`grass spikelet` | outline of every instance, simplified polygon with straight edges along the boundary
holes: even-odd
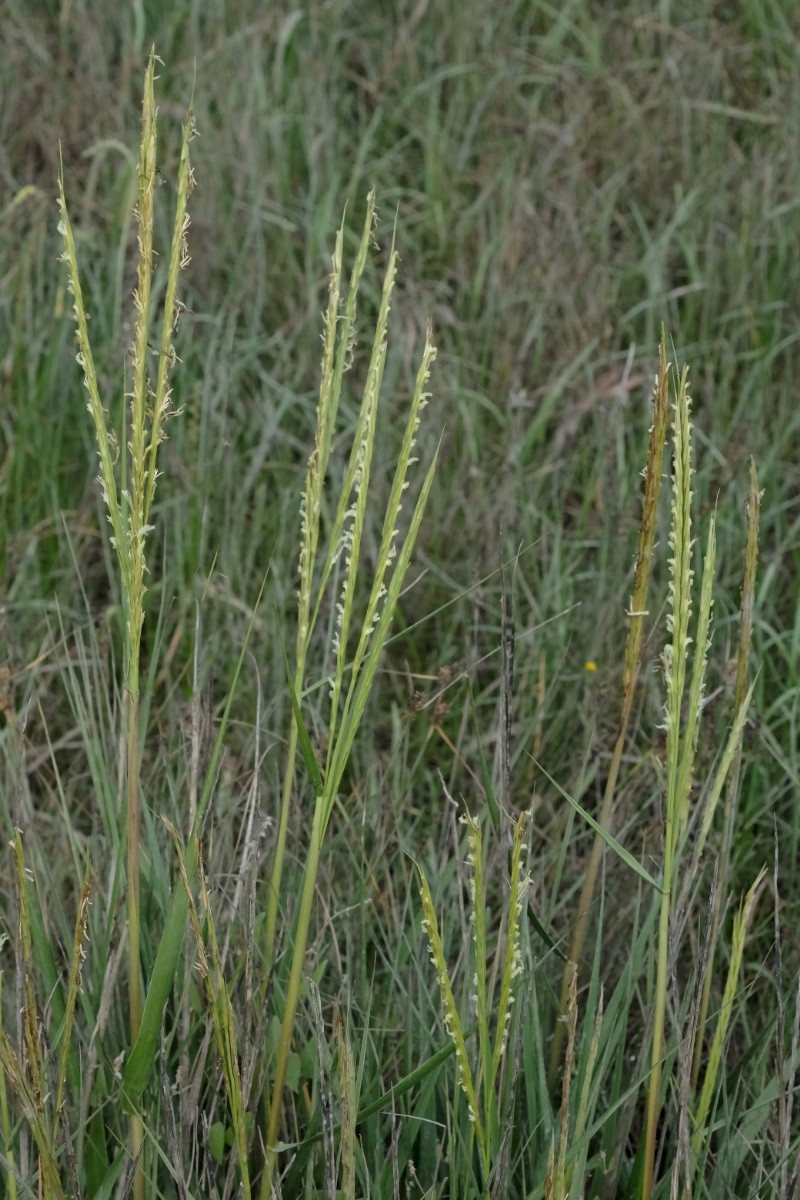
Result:
[[[464,1034],[449,975],[430,888],[425,872],[418,866],[423,914],[422,927],[426,937],[440,990],[444,1012],[445,1027],[455,1047],[458,1081],[466,1097],[470,1118],[475,1130],[476,1138],[480,1147],[484,1147],[485,1141],[473,1076],[465,1041]]]
[[[562,1081],[562,1087],[558,1155],[554,1175],[553,1200],[565,1200],[567,1194],[566,1159],[569,1140],[570,1118],[570,1100],[572,1073],[574,1068],[578,1013],[577,994],[577,966],[572,964],[566,1017],[567,1035],[566,1053]]]
[[[487,961],[483,863],[483,849],[481,831],[478,823],[468,812],[460,817],[467,829],[468,852],[467,859],[470,870],[470,922],[472,927],[475,957],[472,1001],[474,1005],[478,1024],[479,1064],[477,1091],[479,1096],[481,1088],[485,1089],[487,1097],[491,1094],[492,1081],[490,1061],[489,1015],[487,1005]]]
[[[503,1131],[512,1115],[501,1110],[500,1072],[504,1062],[514,997],[514,981],[522,973],[521,918],[528,879],[524,874],[525,836],[528,814],[524,811],[513,825],[508,897],[505,915],[505,939],[494,963],[490,963],[487,951],[486,916],[487,904],[483,837],[479,821],[466,812],[460,820],[466,827],[470,898],[469,919],[474,950],[474,966],[469,989],[469,1004],[475,1008],[478,1048],[476,1063],[470,1063],[427,878],[419,866],[423,912],[423,923],[442,998],[445,1027],[454,1044],[459,1079],[468,1101],[470,1119],[475,1130],[484,1182],[488,1186],[503,1151]],[[492,1035],[493,990],[488,982],[496,973],[500,979],[499,994]],[[508,1094],[513,1094],[513,1081]]]
[[[681,775],[683,745],[681,718],[686,682],[692,580],[691,556],[692,544],[692,453],[688,370],[684,368],[678,381],[673,434],[673,487],[670,543],[671,547],[668,628],[672,638],[664,652],[667,694],[665,712],[667,751],[663,885],[660,907],[651,1062],[646,1115],[642,1200],[650,1200],[653,1190],[656,1129],[660,1109],[662,1061],[664,1055],[670,921],[677,897],[677,876],[679,837],[684,821],[684,782]],[[704,628],[711,615],[700,613],[700,627]],[[710,609],[710,588],[703,594]],[[704,646],[700,652],[704,659],[706,651]]]
[[[86,870],[80,893],[67,983],[65,1011],[62,1040],[59,1056],[56,1079],[56,1099],[54,1109],[55,1118],[58,1119],[64,1102],[64,1093],[77,998],[80,989],[82,968],[85,958],[85,946],[88,934],[89,907],[91,890]]]
[[[603,987],[601,986],[583,1079],[573,1134],[573,1142],[577,1142],[583,1137],[586,1127],[589,1110],[590,1094],[591,1088],[594,1081],[594,1072],[598,1054],[601,1044],[601,1036],[603,1023],[604,1003]]]
[[[356,451],[355,466],[351,487],[350,504],[345,513],[340,539],[335,552],[343,558],[345,578],[336,608],[337,614],[334,638],[335,665],[331,694],[331,707],[328,743],[331,753],[334,747],[339,716],[339,704],[346,665],[351,622],[354,608],[362,538],[366,518],[373,448],[375,441],[377,406],[385,363],[387,327],[391,295],[395,280],[397,255],[392,249],[385,276],[380,307],[355,438]],[[361,631],[372,630],[368,612]],[[353,663],[353,675],[357,674],[358,664]]]
[[[22,1062],[15,1052],[5,1028],[0,1025],[0,1066],[17,1099],[26,1123],[33,1137],[39,1156],[39,1169],[42,1191],[45,1200],[63,1200],[65,1193],[61,1182],[58,1165],[52,1150],[52,1133],[42,1105],[42,1098],[26,1072]]]
[[[684,367],[677,386],[674,431],[672,516],[669,540],[672,555],[670,562],[669,607],[666,627],[672,636],[664,651],[664,664],[667,692],[665,711],[665,724],[667,740],[667,838],[669,863],[673,861],[678,839],[684,820],[680,775],[681,761],[681,713],[685,687],[688,651],[690,643],[689,624],[692,607],[692,585],[694,574],[691,566],[692,538],[692,435],[688,386],[688,368]],[[672,877],[665,866],[665,883],[668,888]]]
[[[68,273],[68,289],[73,297],[73,312],[76,324],[76,337],[78,344],[77,362],[83,372],[84,382],[89,398],[87,407],[93,422],[100,466],[99,482],[109,521],[112,527],[112,544],[117,555],[123,589],[127,593],[130,589],[130,569],[127,538],[124,533],[121,505],[117,490],[111,435],[107,416],[101,401],[92,351],[88,333],[88,320],[81,287],[74,236],[65,200],[63,178],[59,177],[60,232],[64,240],[62,260],[66,265]]]
[[[21,831],[17,828],[12,844],[15,861],[17,891],[19,907],[19,959],[22,965],[23,977],[23,1004],[22,1021],[27,1063],[31,1079],[31,1090],[35,1100],[40,1105],[47,1090],[46,1086],[40,1034],[42,1023],[37,1004],[33,981],[34,963],[27,875]]]
[[[342,732],[329,746],[328,766],[337,778],[344,769],[376,672],[381,649],[386,640],[421,522],[434,474],[436,459],[431,463],[419,492],[404,541],[398,552],[399,522],[403,495],[409,485],[409,471],[415,460],[412,455],[421,412],[430,399],[426,387],[436,354],[429,326],[407,418],[402,448],[398,458],[386,511],[374,578],[361,627],[360,635],[350,668],[350,680],[339,725]]]
[[[497,1013],[497,1024],[489,1083],[490,1093],[496,1086],[507,1043],[514,996],[514,982],[522,971],[522,963],[520,939],[523,904],[528,885],[528,877],[524,873],[526,846],[525,837],[527,829],[528,813],[522,812],[514,825],[512,842],[507,919],[507,931],[503,959]]]
[[[687,710],[684,720],[676,802],[679,815],[677,835],[681,836],[685,833],[689,817],[689,802],[696,749],[699,732],[707,660],[710,643],[710,630],[713,599],[712,592],[714,577],[716,549],[716,523],[713,514],[709,524],[707,547],[704,559],[700,598]]]

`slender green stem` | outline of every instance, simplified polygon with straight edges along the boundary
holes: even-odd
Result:
[[[666,735],[667,777],[665,812],[663,888],[660,910],[651,1064],[647,1102],[644,1162],[640,1195],[641,1200],[651,1200],[654,1183],[655,1145],[659,1114],[668,982],[670,920],[676,896],[680,838],[686,822],[686,802],[696,735],[696,719],[699,712],[711,600],[710,577],[713,570],[713,526],[706,558],[698,626],[704,644],[696,646],[688,715],[684,729],[683,704],[686,689],[689,625],[692,608],[692,452],[688,373],[685,367],[679,379],[675,404],[672,513],[670,543],[672,548],[669,627],[672,637],[665,650],[666,682]]]
[[[127,905],[129,952],[129,1022],[131,1047],[135,1044],[141,1024],[140,879],[140,761],[138,732],[139,710],[138,678],[129,681],[127,708],[126,766],[127,770]],[[143,1126],[139,1113],[131,1113],[129,1121],[130,1151],[137,1164],[133,1182],[135,1200],[144,1200],[144,1174],[141,1162],[143,1139]]]
[[[722,837],[718,867],[719,887],[714,895],[710,937],[711,963],[704,979],[691,1077],[691,1089],[696,1092],[703,1058],[704,1032],[710,1002],[713,973],[712,969],[721,919],[722,898],[727,894],[727,889],[740,773],[742,744],[739,740],[727,783]],[[734,714],[740,713],[745,700],[751,647],[757,562],[761,496],[755,464],[751,457],[749,468],[749,483],[747,507],[745,564],[741,593],[740,625],[737,658],[737,672],[734,693]]]
[[[129,934],[129,1019],[132,1045],[138,1035],[141,1022],[140,912],[140,783],[138,735],[139,699],[138,691],[128,691],[127,736],[127,856],[128,870],[127,891]]]
[[[292,716],[288,740],[286,769],[284,775],[277,839],[267,898],[265,941],[265,959],[262,1001],[265,999],[266,987],[273,964],[278,912],[280,900],[282,875],[288,829],[288,821],[295,775],[295,767],[298,745],[298,730],[294,716]],[[295,687],[299,694],[302,683],[302,669],[297,669]]]
[[[655,1005],[651,1060],[651,1071],[649,1081],[646,1112],[645,1158],[641,1190],[642,1200],[651,1200],[654,1182],[655,1142],[658,1116],[660,1108],[660,1090],[663,1058],[668,976],[668,957],[671,890],[670,882],[673,868],[673,863],[669,837],[667,837],[664,873],[664,889],[662,893],[660,910]]]
[[[316,803],[293,948],[293,953],[279,1041],[272,1096],[267,1122],[267,1139],[266,1164],[261,1187],[261,1200],[267,1200],[272,1194],[272,1181],[275,1167],[285,1084],[295,1018],[305,957],[318,868],[325,825],[324,815],[326,804],[325,797],[319,797]]]

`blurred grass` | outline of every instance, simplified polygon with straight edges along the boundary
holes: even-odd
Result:
[[[437,1011],[416,932],[414,872],[401,850],[411,845],[430,875],[437,905],[461,875],[438,771],[453,795],[473,796],[496,770],[501,638],[499,557],[526,548],[513,575],[517,632],[512,801],[526,806],[535,786],[542,872],[534,893],[538,912],[564,938],[592,842],[530,760],[530,752],[585,806],[599,802],[615,736],[652,380],[662,321],[692,373],[698,440],[696,493],[705,516],[718,502],[716,640],[699,762],[710,763],[730,713],[733,679],[718,665],[735,657],[748,456],[755,456],[764,493],[753,641],[756,717],[747,733],[732,886],[742,894],[779,840],[787,977],[797,968],[800,891],[790,869],[800,853],[798,726],[800,722],[800,411],[796,398],[800,288],[800,23],[794,2],[599,3],[399,4],[317,0],[303,9],[253,0],[101,3],[8,0],[0,20],[3,104],[0,108],[0,679],[5,765],[0,809],[7,830],[34,822],[58,853],[26,846],[28,861],[58,896],[73,896],[86,856],[105,863],[113,836],[121,626],[62,274],[54,206],[60,149],[69,186],[103,392],[122,395],[120,360],[131,330],[133,223],[141,73],[152,42],[167,66],[159,83],[164,187],[157,219],[166,230],[187,98],[193,90],[197,125],[191,254],[174,398],[187,409],[166,447],[151,561],[162,564],[147,595],[144,783],[151,797],[146,822],[163,810],[181,827],[192,723],[217,721],[268,562],[271,613],[257,615],[214,803],[234,815],[254,780],[266,811],[273,813],[289,709],[274,619],[290,629],[301,489],[312,439],[329,253],[345,201],[356,229],[366,191],[375,185],[386,231],[395,215],[402,263],[393,315],[398,350],[386,365],[387,399],[401,414],[431,316],[440,353],[423,454],[444,434],[437,475],[395,628],[424,623],[388,648],[368,736],[356,745],[321,887],[331,939],[317,947],[329,997],[349,972],[355,1023],[369,1029],[366,1079],[408,1074],[431,1049]],[[619,791],[623,829],[631,845],[657,855],[658,759],[626,762]],[[766,1090],[773,996],[738,1029],[736,1089]],[[89,920],[91,973],[103,980],[121,881],[113,854]],[[607,880],[605,944],[623,988],[632,900],[627,880]],[[172,860],[168,838],[151,827],[142,890],[156,932],[167,903]],[[239,816],[209,830],[209,856],[224,900],[239,838]],[[434,1171],[439,1133],[403,1130],[400,1155]],[[660,718],[657,679],[646,670],[631,725],[649,733]],[[342,400],[341,454],[356,423],[361,364]],[[73,918],[46,904],[47,929],[69,949]],[[752,963],[766,959],[774,929],[757,911]],[[400,441],[376,447],[375,481],[387,476]],[[644,654],[652,668],[663,643],[663,611]],[[264,689],[257,762],[253,728],[257,688]],[[460,938],[455,906],[445,912],[444,941]],[[201,653],[194,667],[195,601],[201,601]],[[377,271],[363,286],[374,313],[380,301]],[[525,1067],[529,1112],[543,1101]],[[111,1088],[111,1063],[99,1063],[99,1091]],[[653,588],[666,595],[664,555]],[[12,891],[11,863],[3,864],[2,892]],[[590,743],[600,769],[584,770]],[[534,1136],[546,1158],[549,1129]],[[147,972],[157,939],[142,951]]]

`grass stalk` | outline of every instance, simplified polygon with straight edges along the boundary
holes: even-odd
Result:
[[[430,887],[425,872],[418,868],[420,880],[420,894],[423,916],[422,925],[428,944],[441,994],[445,1027],[455,1046],[458,1081],[466,1098],[470,1120],[474,1130],[485,1176],[488,1177],[489,1153],[475,1085],[475,1081],[466,1044],[464,1032],[453,990],[447,965]]]
[[[661,1081],[665,1043],[670,918],[676,898],[679,838],[684,819],[681,775],[683,750],[681,717],[686,677],[693,572],[691,566],[692,534],[691,500],[692,464],[690,411],[687,368],[683,369],[679,380],[675,404],[672,513],[670,547],[672,552],[670,590],[671,609],[668,620],[672,638],[664,653],[667,686],[666,719],[667,749],[667,793],[665,799],[665,822],[663,884],[659,916],[651,1062],[646,1109],[644,1158],[641,1191],[642,1200],[650,1200],[653,1192],[656,1135],[661,1099]],[[687,731],[686,738],[693,745],[693,731]]]
[[[87,870],[80,891],[66,990],[66,1002],[62,1038],[57,1065],[54,1113],[57,1121],[64,1104],[71,1040],[75,1016],[75,1012],[81,981],[82,968],[85,957],[85,946],[88,928],[88,912],[91,892]]]
[[[547,1200],[566,1200],[568,1194],[567,1173],[567,1153],[569,1141],[570,1119],[570,1096],[575,1057],[575,1045],[577,1033],[578,1008],[577,999],[577,966],[572,962],[570,975],[566,1016],[566,1052],[563,1072],[557,1157],[555,1153],[554,1135],[551,1135],[550,1170],[545,1194]]]
[[[741,738],[752,689],[744,696],[698,817],[694,850],[689,868],[681,872],[683,849],[690,820],[690,802],[709,648],[716,546],[716,519],[711,517],[704,559],[690,676],[688,666],[692,604],[692,436],[687,372],[684,368],[678,383],[675,405],[672,514],[670,542],[672,553],[668,626],[672,637],[664,652],[667,696],[665,709],[667,771],[665,805],[663,884],[659,915],[650,1075],[647,1095],[644,1152],[640,1194],[643,1200],[650,1200],[653,1193],[656,1131],[660,1115],[662,1071],[666,1048],[665,1032],[673,920],[677,929],[688,911],[691,888],[719,799],[741,745]]]
[[[487,958],[484,865],[484,853],[480,824],[468,813],[464,813],[461,819],[466,826],[468,846],[467,862],[470,869],[470,921],[472,926],[475,960],[472,1001],[475,1007],[478,1029],[478,1068],[476,1082],[477,1096],[484,1092],[487,1129],[487,1145],[491,1145],[495,1134],[497,1113],[492,1111],[491,1098],[491,1055],[488,1006],[487,1001]]]
[[[122,587],[125,643],[123,668],[127,870],[128,998],[130,1044],[135,1046],[141,1029],[142,1009],[140,902],[141,809],[140,684],[141,637],[144,615],[147,535],[157,476],[157,449],[164,436],[164,422],[171,413],[170,371],[175,361],[173,338],[179,315],[177,288],[180,271],[188,262],[185,237],[188,226],[186,205],[193,182],[188,147],[194,130],[191,109],[183,126],[174,228],[164,300],[155,388],[151,384],[148,366],[150,332],[153,321],[152,283],[154,266],[154,192],[157,177],[156,154],[157,127],[154,88],[156,56],[151,52],[145,76],[136,209],[138,245],[137,281],[134,296],[135,321],[132,348],[132,381],[129,395],[129,460],[123,462],[123,484],[117,485],[114,463],[116,439],[100,397],[88,329],[88,316],[81,287],[74,237],[67,209],[62,178],[59,183],[59,202],[70,290],[73,296],[80,364],[83,369],[100,462],[100,483],[113,534],[111,541],[117,557]],[[137,1164],[133,1185],[135,1200],[143,1200],[145,1184],[142,1161],[143,1127],[138,1113],[130,1114],[130,1153]]]
[[[662,331],[652,403],[652,419],[644,477],[643,504],[632,596],[628,613],[629,620],[622,688],[622,707],[619,728],[608,769],[598,821],[603,830],[611,831],[618,777],[628,733],[631,712],[640,666],[642,641],[646,617],[663,459],[669,415],[669,376],[665,335]],[[579,900],[577,917],[571,933],[569,949],[562,976],[559,1010],[564,1019],[566,1013],[572,965],[581,961],[589,918],[595,895],[606,843],[599,831],[595,836]],[[548,1078],[552,1091],[560,1066],[566,1027],[565,1020],[561,1018],[556,1025],[551,1045]]]
[[[315,608],[312,614],[312,595],[320,533],[323,485],[327,474],[343,379],[354,349],[358,293],[375,225],[375,194],[370,192],[361,236],[343,308],[340,302],[343,280],[343,255],[344,223],[338,229],[329,279],[328,304],[324,319],[323,353],[314,449],[309,459],[301,508],[301,545],[299,561],[299,587],[294,688],[297,695],[302,695],[309,646],[327,581],[334,564],[333,555],[329,554],[324,565]],[[298,726],[293,714],[290,724],[276,845],[270,877],[265,924],[265,958],[268,972],[273,960],[286,847],[298,748]],[[344,500],[352,485],[352,472],[348,469],[332,533],[331,544],[338,542],[344,518]]]

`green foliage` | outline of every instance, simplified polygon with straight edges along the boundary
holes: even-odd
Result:
[[[798,1182],[797,999],[798,715],[797,312],[800,277],[794,13],[787,5],[641,4],[413,5],[390,12],[352,0],[303,7],[181,2],[173,6],[7,5],[4,11],[0,279],[0,818],[4,826],[0,1064],[0,1189],[11,1195],[324,1196],[789,1198]],[[150,58],[138,156],[134,153],[141,72],[153,41],[167,67]],[[659,496],[674,400],[672,505]],[[72,283],[86,393],[74,364],[67,284]],[[667,359],[691,361],[697,429],[690,431],[688,378]],[[194,118],[191,255],[184,246]],[[70,211],[53,212],[61,161]]]

